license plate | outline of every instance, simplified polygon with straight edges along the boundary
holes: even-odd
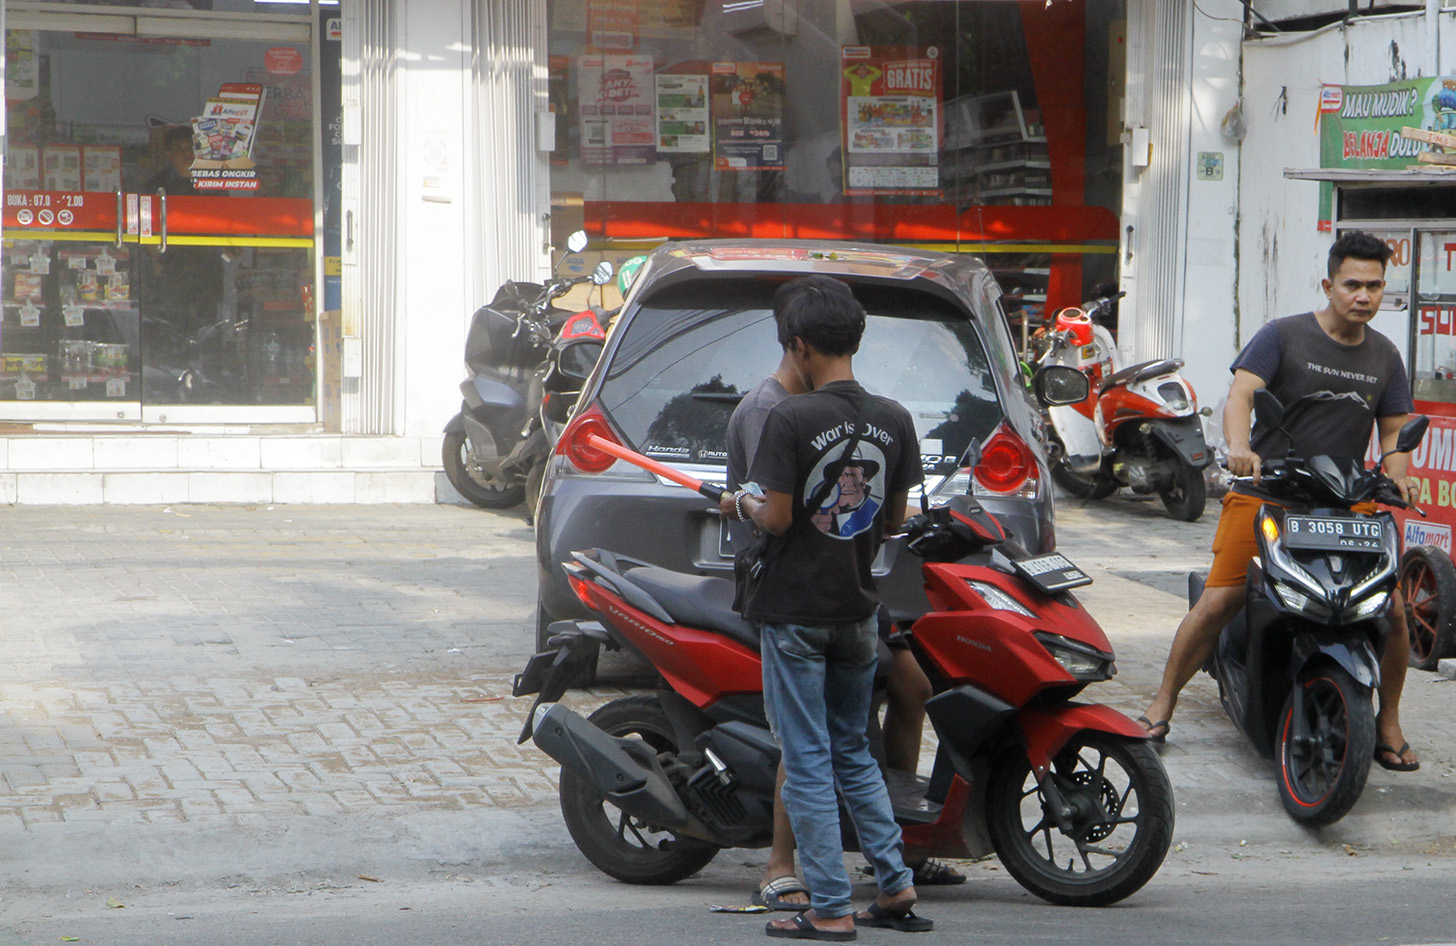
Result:
[[[1378,552],[1384,549],[1383,522],[1377,519],[1287,516],[1284,525],[1284,543],[1287,548],[1316,550]]]
[[[1092,579],[1058,552],[1012,562],[1013,566],[1021,576],[1046,593],[1052,594],[1093,583]]]

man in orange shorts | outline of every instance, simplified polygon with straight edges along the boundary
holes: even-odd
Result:
[[[1319,455],[1364,458],[1374,424],[1383,451],[1391,449],[1413,406],[1409,382],[1397,347],[1368,325],[1380,307],[1389,247],[1371,234],[1355,231],[1342,234],[1329,251],[1328,276],[1322,283],[1328,302],[1320,311],[1273,320],[1257,333],[1230,367],[1234,375],[1223,418],[1229,470],[1236,476],[1252,476],[1252,485],[1239,484],[1226,496],[1213,544],[1214,559],[1202,594],[1177,629],[1158,692],[1140,721],[1155,742],[1164,741],[1180,690],[1212,654],[1221,630],[1244,606],[1246,568],[1258,549],[1253,525],[1258,509],[1267,499],[1257,490],[1262,459],[1285,456],[1286,449],[1302,459]],[[1411,772],[1420,764],[1402,734],[1398,704],[1405,680],[1409,644],[1403,604],[1398,591],[1393,595],[1389,634],[1381,660],[1376,762],[1388,769]],[[1282,433],[1253,423],[1253,392],[1266,387],[1286,406],[1283,428],[1291,432],[1292,444]],[[1386,471],[1408,502],[1420,484],[1407,476],[1408,454],[1393,454],[1385,460]]]

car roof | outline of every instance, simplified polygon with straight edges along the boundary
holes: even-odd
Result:
[[[978,257],[891,245],[828,241],[748,239],[686,240],[664,244],[651,254],[644,268],[643,293],[662,281],[675,282],[692,272],[723,275],[778,274],[793,276],[820,274],[851,279],[871,279],[891,282],[924,279],[957,296],[973,313],[977,308],[972,287],[985,282],[991,283],[993,296],[1000,295],[987,267]]]

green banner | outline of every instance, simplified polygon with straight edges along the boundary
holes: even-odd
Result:
[[[1456,78],[1441,77],[1414,79],[1374,86],[1322,86],[1318,119],[1322,168],[1381,169],[1403,169],[1418,163],[1418,154],[1431,148],[1429,144],[1401,136],[1401,128],[1407,126],[1442,132],[1456,132]],[[1331,221],[1332,184],[1321,185],[1320,227],[1327,230]]]

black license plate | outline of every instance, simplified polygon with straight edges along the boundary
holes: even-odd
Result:
[[[1092,579],[1058,552],[1012,562],[1014,567],[1021,576],[1046,593],[1053,594],[1093,583]]]
[[[1377,519],[1286,516],[1284,526],[1284,543],[1287,548],[1296,549],[1365,552],[1378,552],[1384,550],[1384,523]]]

